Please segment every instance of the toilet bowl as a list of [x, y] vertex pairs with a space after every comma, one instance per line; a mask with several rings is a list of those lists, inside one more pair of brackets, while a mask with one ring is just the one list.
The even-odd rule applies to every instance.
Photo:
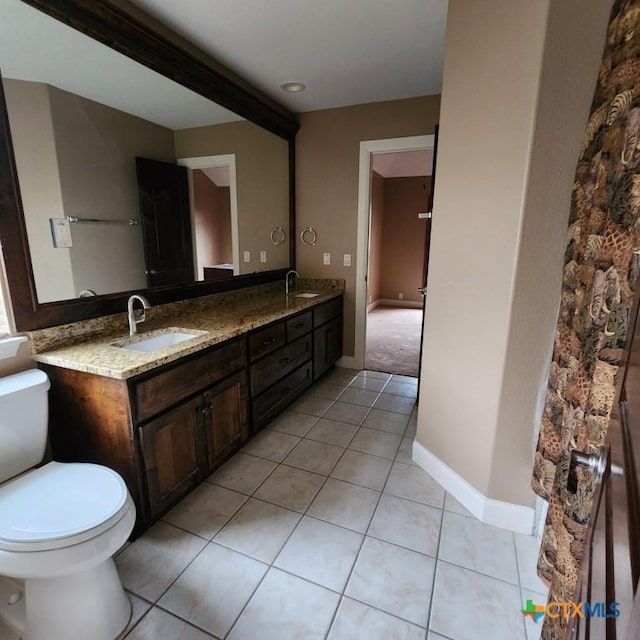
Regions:
[[[135, 520], [135, 507], [123, 479], [113, 470], [96, 464], [51, 462], [41, 467], [14, 476], [0, 484], [0, 617], [25, 640], [115, 640], [127, 626], [130, 616], [130, 603], [123, 589], [112, 558], [131, 533]], [[48, 381], [43, 372], [35, 371], [19, 381], [0, 378], [0, 456], [13, 441], [6, 436], [9, 419], [3, 409], [16, 407], [4, 401], [26, 385], [32, 389], [35, 384], [48, 390]], [[16, 431], [10, 430], [14, 441]]]

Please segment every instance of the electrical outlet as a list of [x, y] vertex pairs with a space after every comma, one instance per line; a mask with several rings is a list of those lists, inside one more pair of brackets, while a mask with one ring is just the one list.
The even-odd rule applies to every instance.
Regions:
[[66, 218], [50, 218], [50, 223], [53, 241], [53, 246], [56, 248], [72, 248], [72, 240], [69, 220]]
[[263, 250], [261, 251], [260, 252], [260, 262], [262, 263], [266, 263], [267, 261], [267, 251]]
[[351, 265], [351, 254], [349, 254], [345, 253], [343, 259], [343, 266], [348, 267], [352, 266]]
[[244, 251], [243, 254], [243, 260], [245, 263], [249, 263], [251, 259], [250, 255], [250, 251]]
[[329, 253], [323, 253], [323, 265], [330, 265], [331, 263], [331, 254]]
[[398, 298], [399, 300], [403, 300], [404, 298], [404, 294], [401, 292], [398, 293]]

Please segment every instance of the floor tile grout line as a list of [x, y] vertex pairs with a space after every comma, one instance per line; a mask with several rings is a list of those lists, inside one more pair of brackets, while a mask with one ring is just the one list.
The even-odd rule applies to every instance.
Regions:
[[[345, 595], [361, 554], [362, 548], [367, 538], [367, 534], [379, 505], [382, 495], [382, 491], [381, 489], [376, 504], [371, 513], [368, 524], [363, 535], [361, 543], [355, 556], [343, 590], [343, 598]], [[329, 625], [325, 638], [326, 639], [332, 630], [341, 602], [340, 602]], [[383, 490], [386, 485], [392, 467], [390, 467], [383, 485]]]
[[442, 537], [444, 524], [445, 514], [444, 506], [446, 502], [446, 490], [444, 495], [442, 512], [436, 548], [435, 563], [431, 586], [431, 593], [429, 601], [429, 608], [427, 616], [427, 630], [426, 637], [428, 639], [433, 610], [433, 605], [436, 589], [436, 581], [438, 570], [438, 566], [440, 554], [440, 549], [442, 541]]
[[484, 573], [475, 569], [469, 568], [451, 561], [438, 558], [438, 562], [441, 562], [448, 565], [470, 572], [488, 579], [497, 581], [503, 584], [517, 589], [519, 588], [517, 584], [501, 578]]
[[[328, 474], [324, 479], [318, 490], [303, 513], [298, 512], [294, 512], [301, 516], [300, 517], [294, 528], [291, 531], [284, 541], [282, 545], [274, 556], [260, 582], [252, 592], [250, 596], [245, 603], [245, 604], [239, 614], [234, 621], [229, 630], [225, 636], [225, 639], [230, 634], [235, 626], [254, 596], [257, 591], [271, 570], [275, 568], [282, 571], [281, 569], [274, 564], [295, 532], [296, 531], [307, 514], [307, 512], [311, 505], [326, 483], [329, 478]], [[294, 574], [290, 574], [300, 579], [306, 580]], [[339, 606], [339, 601], [337, 606], [336, 604], [336, 612]], [[312, 584], [316, 584], [308, 580], [306, 581]], [[283, 465], [282, 461], [278, 466]], [[342, 454], [339, 459], [344, 455]], [[275, 506], [280, 506], [279, 504]], [[284, 506], [280, 508], [285, 508]], [[253, 495], [250, 497], [254, 497]], [[334, 615], [335, 617], [335, 610]], [[254, 498], [259, 499], [260, 498]]]
[[215, 640], [223, 640], [223, 637], [216, 634], [202, 627], [174, 612], [164, 606], [155, 603], [154, 607], [159, 609], [164, 612], [186, 623], [192, 627], [202, 632]]
[[[134, 630], [142, 621], [149, 613], [155, 605], [148, 601], [142, 598], [146, 602], [151, 605], [147, 611], [132, 625], [130, 629], [126, 630], [126, 634], [123, 631], [122, 640], [126, 640]], [[128, 592], [139, 598], [141, 597], [138, 596], [132, 592]], [[133, 617], [133, 608], [131, 611], [131, 617]], [[129, 597], [129, 601], [132, 608], [133, 606]], [[131, 618], [129, 623], [131, 625]], [[125, 588], [125, 592], [127, 591]], [[120, 636], [117, 637], [120, 638]]]
[[[525, 604], [523, 601], [523, 592], [522, 581], [520, 571], [520, 564], [518, 554], [517, 544], [515, 534], [516, 533], [512, 532], [512, 536], [513, 546], [515, 557], [516, 563], [516, 567], [518, 579], [518, 593], [521, 606], [524, 608]], [[526, 620], [524, 616], [522, 616], [522, 624], [524, 632], [523, 640], [527, 640], [528, 635], [527, 633]]]
[[[204, 551], [210, 543], [211, 541], [201, 536], [192, 533], [166, 522], [162, 521], [165, 525], [193, 535], [197, 537], [201, 540], [205, 541], [205, 544], [202, 548], [187, 564], [178, 574], [175, 578], [152, 603], [152, 608], [158, 605], [159, 602], [183, 574]], [[182, 618], [179, 618], [192, 626], [196, 626], [189, 621], [186, 621]], [[137, 593], [129, 589], [135, 595], [139, 597]], [[141, 619], [145, 617], [149, 613], [147, 612]], [[148, 602], [150, 601], [143, 597]], [[174, 615], [175, 617], [179, 617]], [[135, 626], [137, 626], [137, 622]]]

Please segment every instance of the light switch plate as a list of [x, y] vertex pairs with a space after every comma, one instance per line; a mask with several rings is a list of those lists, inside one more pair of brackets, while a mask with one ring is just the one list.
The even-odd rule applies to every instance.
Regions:
[[262, 263], [266, 263], [267, 261], [267, 251], [262, 250], [261, 252], [260, 250], [260, 262]]
[[350, 267], [351, 265], [351, 254], [344, 254], [343, 261], [343, 265], [346, 267]]
[[56, 248], [70, 248], [73, 246], [70, 228], [70, 224], [68, 218], [50, 218], [50, 223], [53, 242], [53, 246]]
[[323, 264], [326, 265], [330, 265], [331, 261], [331, 254], [329, 253], [323, 253]]
[[243, 261], [246, 263], [250, 262], [251, 258], [250, 257], [250, 251], [244, 251], [243, 254]]

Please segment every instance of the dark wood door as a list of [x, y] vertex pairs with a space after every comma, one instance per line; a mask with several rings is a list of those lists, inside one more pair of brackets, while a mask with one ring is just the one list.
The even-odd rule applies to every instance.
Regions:
[[246, 376], [245, 371], [235, 374], [206, 392], [204, 405], [208, 416], [204, 423], [207, 447], [208, 469], [212, 470], [233, 452], [243, 444], [248, 437], [247, 392]]
[[150, 514], [152, 518], [174, 503], [194, 486], [206, 472], [206, 463], [201, 434], [201, 426], [204, 415], [203, 398], [199, 397], [184, 403], [148, 423], [140, 429], [141, 444], [149, 498]]
[[607, 616], [574, 617], [569, 637], [584, 640], [637, 640], [640, 636], [640, 624], [631, 622], [633, 607], [639, 608], [638, 585], [640, 574], [640, 434], [640, 326], [637, 319], [631, 325], [633, 337], [629, 344], [625, 370], [622, 374], [619, 402], [614, 411], [609, 427], [604, 475], [598, 485], [591, 518], [590, 539], [587, 543], [580, 590], [575, 602], [604, 603]]
[[140, 207], [142, 220], [147, 284], [149, 286], [181, 284], [194, 281], [194, 261], [187, 170], [185, 167], [143, 158], [136, 158], [136, 162]]
[[[432, 220], [434, 197], [436, 173], [436, 166], [439, 131], [439, 125], [436, 125], [434, 135], [433, 162], [432, 166], [431, 187], [427, 210], [429, 216], [426, 220], [426, 225], [425, 243], [423, 263], [423, 278], [421, 290], [422, 296], [422, 317], [423, 321], [421, 329], [419, 358], [418, 369], [418, 377], [420, 380], [421, 374], [424, 333], [424, 322], [426, 306], [426, 298], [428, 275], [429, 256], [431, 240]], [[419, 400], [419, 391], [420, 385], [418, 385], [418, 392], [417, 403]]]

